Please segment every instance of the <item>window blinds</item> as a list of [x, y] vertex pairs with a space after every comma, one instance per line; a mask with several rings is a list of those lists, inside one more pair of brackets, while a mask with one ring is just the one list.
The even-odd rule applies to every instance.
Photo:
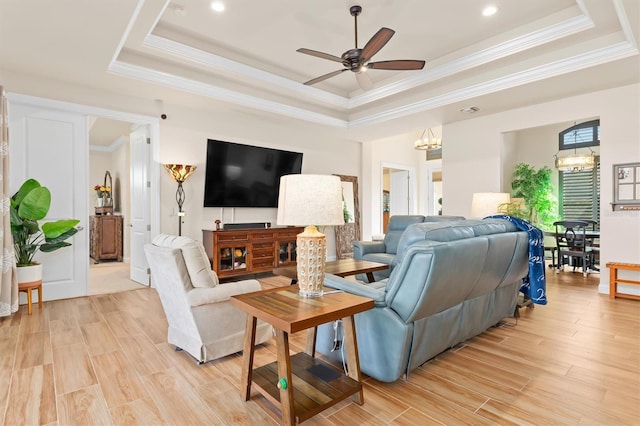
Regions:
[[600, 164], [598, 160], [595, 169], [578, 172], [560, 172], [560, 213], [563, 220], [569, 220], [590, 219], [599, 223], [600, 219]]

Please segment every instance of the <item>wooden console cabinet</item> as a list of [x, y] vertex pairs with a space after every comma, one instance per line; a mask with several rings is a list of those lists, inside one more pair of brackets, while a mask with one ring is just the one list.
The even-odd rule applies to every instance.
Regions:
[[275, 227], [262, 229], [240, 229], [211, 231], [213, 230], [203, 230], [203, 244], [214, 270], [220, 278], [270, 271], [277, 267], [295, 265], [296, 259], [296, 236], [303, 231], [304, 227]]
[[110, 215], [96, 215], [90, 217], [90, 255], [93, 260], [97, 262], [104, 260], [116, 260], [120, 263], [123, 259], [122, 233], [123, 231], [123, 220], [122, 216]]

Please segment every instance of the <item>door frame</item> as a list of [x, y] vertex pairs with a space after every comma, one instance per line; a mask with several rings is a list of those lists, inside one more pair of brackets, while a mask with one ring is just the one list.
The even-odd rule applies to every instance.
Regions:
[[[80, 104], [8, 92], [7, 97], [10, 102], [27, 103], [43, 108], [81, 114], [87, 116], [93, 116], [129, 122], [135, 125], [148, 125], [149, 131], [151, 157], [149, 161], [150, 166], [148, 178], [150, 182], [159, 182], [150, 188], [150, 236], [160, 234], [160, 183], [159, 138], [160, 138], [159, 119], [155, 117], [147, 116]], [[86, 273], [88, 277], [89, 259], [89, 253], [87, 249]], [[88, 177], [88, 162], [85, 166], [87, 170], [86, 176]], [[90, 186], [92, 182], [86, 182], [86, 188]], [[87, 153], [89, 148], [87, 136]], [[84, 222], [88, 223], [88, 216]]]
[[[380, 203], [379, 210], [382, 211], [382, 192], [384, 185], [384, 169], [391, 169], [407, 171], [409, 177], [408, 190], [408, 194], [410, 198], [409, 207], [409, 215], [417, 214], [418, 210], [416, 168], [403, 164], [380, 162], [380, 193], [379, 197]], [[379, 216], [378, 233], [382, 233], [383, 226], [382, 221], [382, 215], [380, 212]]]

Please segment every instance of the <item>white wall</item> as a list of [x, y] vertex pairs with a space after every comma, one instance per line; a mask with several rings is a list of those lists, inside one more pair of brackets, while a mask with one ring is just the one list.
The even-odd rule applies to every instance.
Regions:
[[[443, 146], [443, 194], [456, 194], [455, 198], [445, 195], [444, 200], [446, 214], [457, 214], [469, 216], [472, 193], [477, 192], [497, 192], [503, 188], [501, 181], [504, 174], [501, 162], [503, 133], [561, 122], [572, 122], [578, 117], [599, 117], [601, 121], [601, 144], [600, 149], [601, 173], [601, 266], [610, 261], [640, 263], [640, 211], [613, 212], [609, 203], [613, 200], [612, 187], [612, 164], [640, 161], [640, 85], [635, 84], [522, 108], [502, 113], [445, 125], [446, 142]], [[604, 268], [600, 278], [600, 292], [608, 293], [608, 271]], [[624, 289], [629, 292], [637, 292], [636, 288]]]
[[[223, 212], [218, 209], [203, 208], [204, 177], [206, 157], [206, 142], [208, 138], [295, 151], [304, 153], [302, 173], [354, 175], [362, 180], [361, 146], [359, 142], [337, 136], [343, 130], [312, 124], [307, 122], [256, 111], [246, 112], [223, 106], [216, 102], [181, 94], [177, 97], [181, 103], [174, 104], [164, 101], [160, 112], [157, 102], [89, 88], [34, 76], [3, 71], [0, 76], [8, 92], [32, 96], [151, 117], [158, 117], [162, 111], [168, 118], [160, 123], [158, 155], [152, 159], [152, 167], [159, 169], [160, 181], [160, 232], [177, 233], [177, 218], [174, 214], [176, 185], [161, 167], [162, 163], [185, 163], [198, 165], [199, 169], [184, 185], [186, 195], [183, 234], [201, 240], [203, 228], [212, 229], [214, 220], [242, 222], [270, 221], [275, 225], [276, 209], [227, 209]], [[335, 239], [332, 229], [326, 229], [328, 258], [335, 258]], [[150, 97], [161, 98], [167, 90], [149, 84]], [[92, 180], [85, 185], [96, 185]]]
[[[360, 143], [332, 138], [325, 138], [321, 134], [310, 132], [301, 132], [294, 127], [283, 127], [258, 116], [230, 115], [226, 118], [235, 124], [222, 127], [219, 120], [213, 120], [209, 112], [190, 110], [174, 110], [166, 122], [161, 122], [160, 133], [161, 142], [158, 163], [192, 164], [199, 167], [183, 186], [185, 193], [185, 202], [182, 209], [186, 212], [181, 234], [202, 240], [202, 229], [214, 229], [216, 218], [224, 223], [269, 222], [276, 226], [277, 208], [203, 208], [207, 139], [214, 139], [299, 152], [303, 152], [303, 163], [302, 172], [312, 174], [339, 174], [357, 176], [361, 176]], [[164, 232], [177, 234], [178, 220], [175, 214], [177, 207], [175, 196], [177, 185], [163, 169], [160, 174], [161, 196], [161, 218], [160, 229]], [[322, 231], [327, 235], [327, 252], [330, 259], [335, 259], [335, 241], [333, 228], [326, 228]]]

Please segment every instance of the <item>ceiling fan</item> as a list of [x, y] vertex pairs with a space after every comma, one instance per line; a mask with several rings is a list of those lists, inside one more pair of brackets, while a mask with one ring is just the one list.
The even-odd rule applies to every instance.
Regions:
[[340, 57], [325, 53], [309, 49], [303, 48], [297, 49], [298, 52], [341, 63], [345, 68], [328, 73], [305, 82], [304, 85], [312, 85], [330, 78], [349, 70], [355, 73], [358, 84], [364, 91], [372, 88], [373, 84], [366, 72], [367, 69], [400, 70], [419, 70], [424, 68], [425, 60], [396, 60], [373, 62], [368, 62], [378, 51], [382, 49], [395, 33], [395, 31], [391, 29], [383, 27], [370, 39], [362, 49], [358, 48], [357, 27], [357, 17], [362, 11], [362, 7], [358, 5], [350, 6], [350, 14], [354, 16], [355, 28], [355, 48], [347, 50]]

